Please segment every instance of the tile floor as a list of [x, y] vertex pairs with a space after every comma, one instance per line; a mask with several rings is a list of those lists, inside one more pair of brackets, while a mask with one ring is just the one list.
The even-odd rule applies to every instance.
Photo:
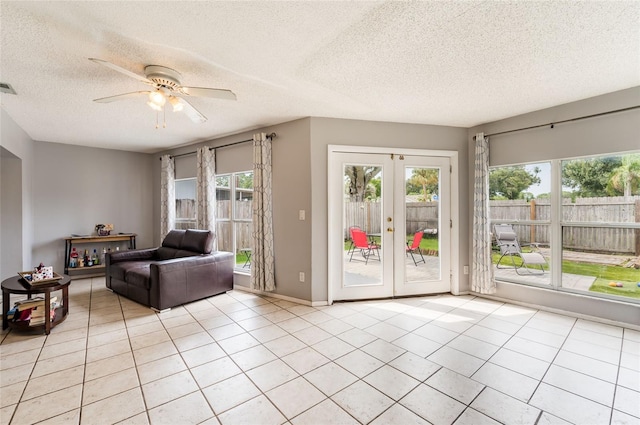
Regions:
[[3, 331], [1, 338], [1, 424], [157, 424], [410, 424], [640, 424], [640, 332], [629, 329], [467, 296], [439, 296], [368, 302], [338, 303], [329, 307], [314, 308], [282, 300], [235, 291], [158, 314], [107, 291], [102, 278], [73, 281], [70, 291], [71, 315], [48, 336]]

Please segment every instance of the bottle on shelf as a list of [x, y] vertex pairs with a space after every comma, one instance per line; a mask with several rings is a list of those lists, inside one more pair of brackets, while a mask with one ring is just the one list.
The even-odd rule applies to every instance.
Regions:
[[98, 265], [100, 264], [100, 260], [97, 254], [97, 251], [94, 247], [92, 259], [94, 265]]
[[106, 248], [103, 247], [102, 254], [100, 259], [100, 263], [102, 264], [105, 264], [105, 257], [107, 252]]
[[85, 261], [85, 266], [89, 267], [93, 266], [93, 261], [87, 249], [85, 249], [85, 255], [84, 253]]
[[78, 267], [78, 253], [75, 247], [73, 247], [70, 254], [69, 265], [70, 268], [74, 268]]

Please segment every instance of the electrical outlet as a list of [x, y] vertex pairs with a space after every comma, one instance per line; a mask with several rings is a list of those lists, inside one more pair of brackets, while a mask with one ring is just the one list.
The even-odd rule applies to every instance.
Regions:
[[300, 282], [304, 282], [305, 280], [305, 273], [303, 272], [299, 272], [299, 280]]
[[468, 275], [469, 273], [469, 267], [470, 266], [466, 265], [463, 267], [463, 271], [464, 275]]
[[305, 210], [299, 210], [299, 219], [300, 221], [304, 221], [305, 219], [306, 213], [305, 215]]

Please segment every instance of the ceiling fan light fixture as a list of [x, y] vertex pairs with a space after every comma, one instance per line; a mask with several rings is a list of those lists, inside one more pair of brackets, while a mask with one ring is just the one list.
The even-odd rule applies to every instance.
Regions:
[[162, 106], [155, 103], [151, 101], [148, 101], [147, 104], [150, 107], [154, 110], [157, 111], [162, 111]]
[[184, 109], [184, 105], [180, 100], [180, 99], [174, 96], [169, 96], [169, 101], [173, 107], [173, 111], [176, 112], [182, 111]]
[[165, 95], [160, 89], [152, 91], [149, 94], [149, 103], [152, 103], [156, 105], [161, 108], [166, 103], [166, 99]]

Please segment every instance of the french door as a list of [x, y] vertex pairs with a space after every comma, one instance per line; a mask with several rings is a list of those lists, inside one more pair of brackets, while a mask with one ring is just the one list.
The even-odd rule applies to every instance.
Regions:
[[450, 192], [450, 157], [443, 156], [367, 153], [329, 152], [329, 254], [330, 300], [341, 300], [383, 298], [397, 296], [449, 292], [451, 287]]

